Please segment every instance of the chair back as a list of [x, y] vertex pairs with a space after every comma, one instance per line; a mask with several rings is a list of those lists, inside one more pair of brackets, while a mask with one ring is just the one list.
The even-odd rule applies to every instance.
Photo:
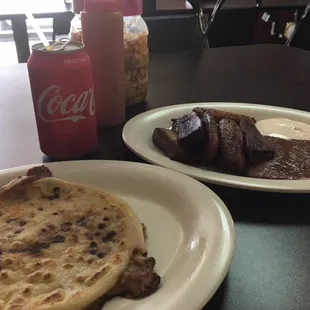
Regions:
[[254, 35], [257, 23], [257, 17], [259, 13], [261, 2], [257, 0], [254, 6], [247, 8], [223, 9], [226, 0], [217, 0], [216, 4], [209, 20], [206, 33], [209, 44], [209, 47], [219, 47], [241, 45], [249, 45], [254, 43]]
[[291, 46], [307, 50], [310, 50], [310, 11], [309, 13], [310, 5], [310, 0], [309, 2], [305, 9], [301, 18], [297, 24], [293, 33], [286, 43], [287, 46]]
[[193, 13], [191, 14], [183, 14], [163, 16], [145, 17], [145, 20], [149, 29], [149, 49], [151, 53], [172, 52], [176, 52], [184, 50], [196, 50], [203, 49], [203, 41], [197, 15]]

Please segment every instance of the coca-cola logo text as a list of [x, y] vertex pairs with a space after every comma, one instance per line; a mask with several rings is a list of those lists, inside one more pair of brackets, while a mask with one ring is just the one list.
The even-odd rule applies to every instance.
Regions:
[[64, 60], [64, 63], [65, 65], [70, 64], [74, 64], [82, 62], [89, 60], [89, 56], [87, 55], [85, 55], [81, 57], [77, 57], [72, 59], [68, 59]]
[[[90, 116], [94, 116], [95, 112], [94, 90], [92, 88], [83, 92], [78, 96], [75, 94], [71, 94], [65, 98], [60, 94], [60, 87], [57, 85], [53, 85], [48, 87], [40, 93], [37, 104], [38, 114], [41, 119], [46, 122], [72, 121], [76, 122], [83, 119], [87, 119], [86, 110]], [[56, 114], [59, 116], [51, 119], [45, 117], [48, 115], [52, 116]], [[60, 114], [63, 117], [59, 117]]]

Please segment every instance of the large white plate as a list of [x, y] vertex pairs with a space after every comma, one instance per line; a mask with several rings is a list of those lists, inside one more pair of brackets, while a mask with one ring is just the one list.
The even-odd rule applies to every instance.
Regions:
[[[149, 165], [125, 162], [107, 161], [79, 161], [47, 164], [55, 176], [69, 181], [87, 184], [109, 191], [127, 200], [131, 205], [148, 229], [148, 253], [156, 258], [156, 270], [162, 277], [162, 286], [156, 293], [149, 297], [138, 301], [132, 301], [120, 298], [116, 298], [104, 305], [104, 310], [148, 310], [152, 309], [171, 310], [199, 310], [208, 302], [223, 280], [231, 263], [234, 249], [234, 226], [229, 212], [222, 201], [209, 189], [192, 178], [170, 170]], [[30, 166], [0, 171], [0, 181], [2, 185], [21, 174], [25, 173]]]
[[130, 149], [142, 158], [151, 163], [172, 169], [183, 173], [202, 181], [222, 185], [233, 187], [256, 190], [276, 192], [310, 192], [310, 180], [275, 180], [261, 179], [237, 176], [233, 175], [195, 167], [184, 164], [171, 160], [162, 153], [155, 145], [152, 140], [152, 133], [156, 127], [171, 127], [171, 119], [179, 117], [190, 111], [196, 106], [206, 107], [248, 115], [254, 117], [258, 120], [277, 117], [286, 118], [303, 122], [310, 124], [310, 113], [296, 110], [278, 107], [261, 105], [240, 103], [229, 103], [211, 102], [209, 103], [195, 103], [176, 105], [152, 110], [141, 114], [128, 121], [123, 130], [123, 140]]

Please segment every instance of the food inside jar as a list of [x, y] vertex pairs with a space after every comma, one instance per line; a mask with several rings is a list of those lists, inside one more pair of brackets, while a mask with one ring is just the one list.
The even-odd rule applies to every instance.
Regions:
[[[148, 91], [148, 64], [149, 60], [148, 37], [148, 33], [145, 31], [139, 31], [135, 24], [125, 24], [124, 38], [125, 58], [125, 73], [126, 95], [126, 101], [127, 105], [138, 103], [145, 101]], [[78, 20], [71, 26], [70, 37], [70, 41], [83, 42], [82, 32], [78, 24]]]
[[81, 44], [83, 40], [82, 39], [82, 31], [72, 31], [70, 34], [70, 40], [76, 42], [81, 42]]
[[146, 99], [148, 88], [148, 68], [149, 54], [147, 38], [148, 34], [145, 32], [133, 33], [135, 32], [125, 32], [124, 36], [125, 52], [125, 71], [126, 93], [126, 101], [128, 105], [130, 104], [142, 102]]

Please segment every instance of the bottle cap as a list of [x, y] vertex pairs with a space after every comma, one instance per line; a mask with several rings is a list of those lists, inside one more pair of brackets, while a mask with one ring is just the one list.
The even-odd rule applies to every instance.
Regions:
[[122, 4], [121, 0], [85, 0], [84, 5], [84, 10], [87, 12], [112, 12], [110, 13], [122, 11]]
[[122, 9], [124, 17], [125, 16], [133, 16], [142, 15], [143, 13], [143, 0], [121, 0], [122, 4]]

